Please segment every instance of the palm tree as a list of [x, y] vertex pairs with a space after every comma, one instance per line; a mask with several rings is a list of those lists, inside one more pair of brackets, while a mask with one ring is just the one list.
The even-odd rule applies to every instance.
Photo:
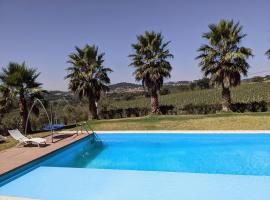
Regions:
[[222, 111], [229, 111], [230, 107], [231, 99], [230, 88], [239, 85], [241, 81], [241, 74], [246, 76], [248, 71], [249, 65], [246, 60], [252, 55], [252, 49], [241, 46], [240, 45], [241, 40], [247, 36], [242, 33], [242, 27], [237, 23], [235, 24], [233, 20], [228, 21], [226, 20], [220, 20], [219, 24], [210, 24], [209, 27], [210, 31], [205, 33], [204, 33], [202, 37], [208, 40], [209, 44], [205, 44], [201, 46], [197, 51], [201, 54], [196, 58], [201, 60], [199, 64], [205, 76], [210, 76], [212, 82], [222, 86]]
[[82, 49], [75, 46], [76, 52], [71, 54], [68, 61], [72, 66], [68, 68], [69, 74], [64, 78], [69, 79], [69, 89], [73, 92], [78, 95], [81, 100], [84, 96], [88, 99], [89, 105], [89, 119], [98, 119], [97, 109], [97, 105], [96, 105], [100, 98], [102, 92], [105, 92], [109, 90], [108, 84], [111, 83], [107, 73], [112, 72], [112, 70], [103, 66], [104, 58], [105, 53], [98, 54], [98, 47], [94, 46], [87, 45]]
[[142, 35], [137, 36], [137, 43], [131, 45], [135, 52], [134, 54], [129, 55], [132, 59], [130, 66], [134, 66], [135, 68], [134, 76], [136, 81], [142, 81], [143, 86], [146, 87], [150, 94], [151, 98], [151, 113], [159, 113], [158, 104], [158, 95], [157, 93], [161, 88], [163, 84], [164, 78], [170, 77], [170, 73], [172, 69], [171, 64], [167, 60], [174, 57], [169, 51], [167, 47], [170, 42], [164, 42], [163, 37], [161, 33], [149, 32], [147, 31]]
[[[18, 101], [20, 114], [20, 122], [19, 127], [24, 133], [25, 129], [28, 112], [28, 105], [27, 100], [31, 101], [32, 97], [41, 92], [41, 83], [37, 82], [36, 80], [40, 74], [36, 69], [27, 67], [24, 63], [20, 64], [11, 62], [7, 67], [3, 69], [2, 73], [0, 75], [0, 80], [1, 84], [0, 89], [1, 96], [0, 101], [0, 106], [2, 111], [7, 111], [10, 107], [15, 98], [18, 97]], [[27, 130], [27, 132], [31, 132], [31, 127], [29, 122]]]
[[266, 53], [266, 54], [270, 60], [270, 48]]

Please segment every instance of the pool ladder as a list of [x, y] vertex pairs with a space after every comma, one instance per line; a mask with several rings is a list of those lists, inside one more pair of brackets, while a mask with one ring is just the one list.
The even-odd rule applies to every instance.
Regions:
[[[76, 122], [76, 126], [81, 128], [80, 129], [81, 133], [84, 131], [82, 130], [86, 131], [87, 134], [91, 134], [88, 130], [90, 129], [93, 135], [94, 139], [95, 142], [102, 143], [102, 142], [101, 140], [91, 127], [89, 126], [86, 127], [87, 122], [86, 124], [86, 122], [84, 122], [77, 124]], [[77, 136], [79, 133], [79, 128], [77, 130]]]

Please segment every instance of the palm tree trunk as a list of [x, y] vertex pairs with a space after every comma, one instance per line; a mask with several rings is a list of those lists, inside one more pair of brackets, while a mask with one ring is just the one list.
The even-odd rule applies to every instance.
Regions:
[[[19, 97], [19, 102], [20, 118], [19, 129], [24, 133], [25, 133], [26, 123], [27, 119], [28, 111], [27, 105], [25, 97], [23, 93], [21, 93]], [[32, 131], [30, 121], [28, 121], [27, 128], [27, 133], [31, 133]]]
[[158, 97], [157, 92], [156, 90], [152, 90], [151, 93], [151, 112], [157, 114], [159, 112], [159, 108]]
[[95, 101], [93, 98], [89, 98], [89, 119], [98, 119], [97, 108]]
[[231, 97], [230, 89], [228, 88], [222, 87], [222, 111], [228, 112], [229, 110], [230, 112]]

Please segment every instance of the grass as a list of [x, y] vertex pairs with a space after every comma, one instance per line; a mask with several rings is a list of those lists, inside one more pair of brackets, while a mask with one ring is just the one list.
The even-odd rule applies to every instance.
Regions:
[[90, 121], [88, 123], [89, 127], [95, 130], [160, 130], [270, 130], [270, 112], [265, 113], [247, 113], [243, 114], [233, 113], [224, 113], [208, 115], [181, 115], [159, 116], [150, 116], [137, 118], [119, 119], [108, 120]]
[[4, 142], [0, 143], [0, 151], [10, 148], [16, 145], [18, 143], [10, 137], [7, 137], [7, 140]]

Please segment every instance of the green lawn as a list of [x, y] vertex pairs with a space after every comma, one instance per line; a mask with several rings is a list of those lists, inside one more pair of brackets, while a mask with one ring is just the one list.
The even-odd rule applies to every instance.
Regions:
[[92, 129], [97, 130], [270, 130], [270, 112], [265, 113], [247, 113], [243, 114], [233, 113], [223, 114], [201, 115], [181, 115], [159, 116], [151, 116], [136, 118], [105, 120], [89, 121], [88, 124]]
[[[135, 118], [114, 119], [110, 120], [102, 120], [88, 121], [87, 125], [94, 130], [130, 130], [128, 131], [137, 130], [270, 130], [270, 111], [265, 113], [246, 113], [242, 114], [234, 113], [223, 114], [201, 115], [178, 115], [156, 116], [151, 116]], [[16, 141], [9, 137], [6, 142], [0, 144], [0, 151], [11, 147], [16, 145]], [[43, 137], [50, 134], [49, 132], [44, 132], [42, 133], [34, 134], [33, 137]]]

